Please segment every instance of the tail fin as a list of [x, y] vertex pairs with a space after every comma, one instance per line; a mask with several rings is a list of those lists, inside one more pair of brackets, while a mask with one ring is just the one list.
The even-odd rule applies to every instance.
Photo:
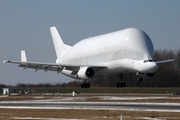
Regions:
[[57, 58], [57, 59], [60, 58], [68, 52], [71, 48], [71, 46], [64, 44], [56, 28], [53, 26], [54, 27], [50, 27], [50, 30], [54, 45]]

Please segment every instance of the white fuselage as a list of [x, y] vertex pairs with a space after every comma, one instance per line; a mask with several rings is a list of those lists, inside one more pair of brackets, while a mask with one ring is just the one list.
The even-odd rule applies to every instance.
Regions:
[[[130, 72], [150, 73], [154, 73], [157, 69], [157, 64], [154, 62], [143, 62], [146, 60], [154, 60], [154, 48], [151, 40], [147, 34], [141, 30], [134, 28], [129, 28], [123, 30], [106, 34], [98, 36], [85, 39], [79, 42], [73, 46], [69, 52], [59, 59], [56, 60], [57, 63], [80, 64], [78, 65], [104, 65], [108, 66], [108, 68], [103, 70], [96, 73], [95, 77], [97, 77], [102, 74], [106, 75]], [[61, 72], [67, 75], [69, 74], [69, 72], [65, 70]]]
[[72, 47], [64, 43], [59, 34], [56, 28], [54, 26], [49, 28], [50, 30], [57, 58], [55, 63], [31, 62], [27, 61], [26, 55], [25, 51], [21, 51], [21, 61], [4, 60], [3, 63], [10, 63], [19, 64], [19, 67], [35, 69], [35, 71], [40, 70], [44, 70], [45, 72], [49, 71], [53, 71], [78, 79], [85, 80], [85, 83], [82, 83], [81, 86], [83, 88], [89, 88], [91, 83], [87, 83], [87, 80], [105, 76], [116, 75], [120, 76], [120, 83], [117, 83], [117, 87], [124, 87], [126, 86], [124, 82], [122, 82], [122, 77], [124, 73], [132, 72], [137, 74], [139, 76], [137, 80], [142, 82], [143, 77], [148, 78], [153, 77], [158, 68], [158, 65], [164, 63], [171, 62], [175, 61], [172, 59], [160, 61], [154, 61], [154, 48], [151, 40], [147, 34], [141, 30], [134, 28], [130, 28], [119, 31], [97, 36], [96, 37], [92, 37], [82, 40], [76, 44]]

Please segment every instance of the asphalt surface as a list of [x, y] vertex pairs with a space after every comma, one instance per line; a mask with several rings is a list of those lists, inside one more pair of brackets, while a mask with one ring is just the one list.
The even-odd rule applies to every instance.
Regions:
[[0, 108], [40, 108], [38, 109], [44, 108], [51, 109], [49, 108], [56, 109], [107, 109], [124, 110], [156, 110], [169, 111], [173, 111], [180, 112], [180, 104], [174, 104], [176, 103], [171, 104], [161, 103], [128, 103], [110, 102], [21, 102], [17, 101], [19, 102], [0, 102]]

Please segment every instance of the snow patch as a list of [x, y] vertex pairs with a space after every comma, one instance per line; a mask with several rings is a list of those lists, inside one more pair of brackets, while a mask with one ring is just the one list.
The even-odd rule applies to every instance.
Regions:
[[100, 100], [139, 100], [144, 99], [142, 100], [149, 99], [166, 99], [169, 97], [118, 97], [106, 96], [102, 96], [98, 98], [102, 99]]
[[36, 96], [32, 98], [38, 99], [42, 99], [45, 98], [40, 96]]

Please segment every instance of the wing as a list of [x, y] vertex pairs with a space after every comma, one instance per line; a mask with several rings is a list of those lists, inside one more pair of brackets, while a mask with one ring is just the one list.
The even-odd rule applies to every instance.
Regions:
[[54, 71], [61, 72], [63, 68], [63, 66], [58, 65], [54, 63], [45, 63], [33, 62], [29, 62], [17, 61], [5, 60], [4, 63], [11, 63], [18, 64], [18, 67], [23, 67], [24, 69], [29, 68], [35, 69], [35, 71], [40, 70], [45, 70], [45, 72], [50, 71]]
[[173, 59], [169, 59], [169, 60], [157, 61], [155, 62], [158, 64], [160, 64], [169, 62], [173, 62], [174, 60]]
[[97, 71], [101, 70], [102, 69], [106, 68], [106, 66], [98, 65], [81, 65], [75, 64], [77, 65], [72, 64], [60, 63], [49, 63], [33, 62], [27, 62], [26, 54], [25, 51], [21, 51], [21, 61], [16, 61], [6, 60], [2, 61], [5, 63], [9, 63], [18, 64], [18, 67], [23, 67], [24, 69], [28, 68], [35, 69], [35, 71], [40, 70], [44, 70], [45, 72], [50, 71], [54, 71], [58, 73], [59, 73], [63, 70], [66, 70], [71, 71], [69, 76], [77, 76], [77, 73], [81, 67], [91, 67], [95, 69]]
[[10, 63], [19, 64], [18, 68], [19, 67], [23, 67], [24, 69], [28, 68], [35, 69], [35, 71], [40, 70], [44, 70], [45, 72], [50, 71], [54, 71], [58, 72], [58, 73], [62, 71], [63, 69], [68, 70], [75, 72], [77, 72], [80, 68], [81, 67], [85, 66], [92, 67], [97, 71], [99, 71], [101, 69], [106, 68], [106, 66], [94, 65], [73, 65], [61, 63], [47, 63], [33, 62], [29, 62], [17, 61], [5, 60], [4, 63]]

